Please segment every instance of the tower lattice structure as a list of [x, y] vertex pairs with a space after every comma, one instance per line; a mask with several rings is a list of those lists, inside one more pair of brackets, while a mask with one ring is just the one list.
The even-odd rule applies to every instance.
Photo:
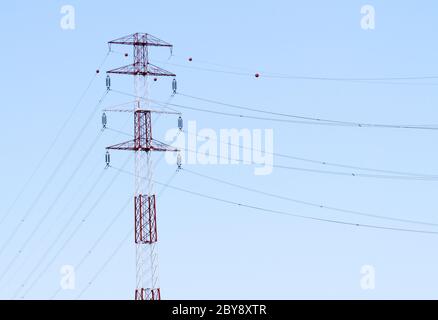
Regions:
[[148, 77], [175, 77], [176, 75], [149, 63], [149, 47], [167, 47], [172, 49], [172, 45], [147, 33], [136, 33], [108, 42], [111, 50], [111, 45], [128, 45], [133, 47], [133, 64], [107, 71], [108, 74], [121, 74], [134, 76], [134, 85], [136, 100], [133, 107], [134, 125], [134, 139], [107, 147], [107, 150], [120, 150], [133, 151], [135, 155], [135, 175], [134, 204], [134, 238], [136, 249], [136, 277], [135, 300], [158, 300], [162, 298], [158, 281], [158, 261], [157, 244], [158, 240], [157, 217], [157, 200], [153, 184], [152, 152], [178, 151], [154, 140], [152, 136], [152, 114], [159, 111], [151, 110], [148, 100]]

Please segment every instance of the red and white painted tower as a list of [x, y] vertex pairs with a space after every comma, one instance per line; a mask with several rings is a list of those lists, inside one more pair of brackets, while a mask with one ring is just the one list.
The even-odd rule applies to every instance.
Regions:
[[176, 75], [149, 63], [148, 59], [149, 47], [167, 47], [171, 49], [172, 45], [149, 34], [143, 33], [137, 33], [108, 42], [109, 46], [116, 44], [133, 46], [134, 63], [106, 72], [110, 74], [122, 74], [134, 76], [135, 90], [136, 99], [133, 110], [134, 120], [134, 140], [107, 147], [108, 150], [126, 150], [135, 152], [135, 180], [134, 203], [135, 232], [134, 237], [136, 248], [136, 279], [135, 300], [157, 300], [162, 299], [158, 282], [158, 261], [156, 244], [158, 240], [157, 223], [156, 197], [153, 186], [152, 151], [178, 151], [156, 141], [152, 137], [152, 113], [159, 112], [151, 110], [148, 101], [148, 76], [157, 77], [161, 76], [174, 77]]

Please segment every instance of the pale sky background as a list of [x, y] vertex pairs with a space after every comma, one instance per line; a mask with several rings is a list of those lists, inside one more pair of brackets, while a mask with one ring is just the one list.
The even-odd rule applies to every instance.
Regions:
[[[5, 215], [85, 89], [107, 52], [107, 41], [136, 32], [148, 32], [174, 45], [174, 56], [167, 62], [180, 65], [224, 69], [201, 63], [202, 61], [245, 68], [262, 74], [261, 78], [209, 72], [159, 63], [169, 58], [168, 49], [151, 49], [153, 63], [177, 73], [179, 91], [191, 95], [275, 111], [349, 121], [388, 123], [437, 124], [436, 80], [418, 81], [421, 85], [376, 84], [263, 78], [263, 70], [293, 75], [339, 77], [388, 77], [438, 75], [436, 57], [437, 1], [358, 0], [256, 1], [76, 1], [16, 1], [3, 3], [0, 10], [2, 90], [0, 177], [0, 218]], [[438, 285], [436, 248], [438, 236], [361, 228], [310, 221], [270, 214], [264, 214], [167, 189], [158, 197], [160, 281], [163, 299], [177, 299], [426, 298], [438, 298]], [[133, 177], [121, 173], [105, 194], [117, 171], [107, 170], [92, 192], [86, 197], [103, 170], [105, 146], [126, 140], [125, 136], [106, 130], [92, 149], [88, 152], [101, 127], [100, 110], [95, 114], [77, 144], [72, 143], [105, 89], [105, 71], [132, 62], [122, 54], [113, 53], [108, 58], [62, 135], [0, 228], [0, 245], [8, 244], [0, 254], [0, 298], [48, 299], [59, 289], [61, 266], [78, 264], [133, 194]], [[299, 157], [381, 169], [438, 174], [437, 131], [331, 127], [280, 123], [234, 118], [183, 110], [185, 122], [196, 119], [199, 128], [274, 129], [275, 151]], [[213, 166], [189, 165], [188, 169], [242, 185], [302, 200], [392, 217], [438, 222], [436, 211], [438, 182], [394, 180], [331, 175], [276, 169], [270, 176], [253, 176], [253, 166]], [[109, 263], [102, 267], [133, 226], [132, 200], [76, 272], [76, 290], [60, 291], [56, 298], [74, 300], [83, 290], [84, 299], [133, 299], [135, 285], [134, 235], [127, 240]], [[182, 171], [171, 181], [173, 185], [233, 201], [306, 215], [362, 223], [438, 231], [434, 228], [354, 216], [296, 204], [240, 190], [195, 177]], [[362, 31], [360, 8], [368, 3], [376, 9], [376, 30]], [[62, 30], [60, 8], [68, 3], [76, 9], [76, 30]], [[151, 86], [151, 97], [165, 102], [171, 93], [171, 79], [161, 79]], [[363, 290], [360, 285], [362, 265], [373, 265], [376, 272], [375, 290]], [[176, 126], [176, 117], [167, 116], [159, 118], [154, 127], [155, 138], [162, 139], [166, 130]], [[174, 103], [228, 112], [237, 112], [221, 105], [209, 105], [176, 95]], [[345, 171], [351, 170], [314, 165], [275, 157], [276, 164], [306, 168]], [[109, 126], [130, 133], [127, 114], [109, 114]], [[117, 90], [133, 92], [132, 79], [126, 76], [112, 76], [112, 87]], [[155, 173], [155, 180], [166, 182], [176, 169], [162, 161]], [[110, 91], [101, 107], [131, 100]], [[60, 161], [70, 149], [67, 159], [40, 197], [39, 193]], [[81, 228], [52, 263], [48, 264], [70, 233], [81, 224]], [[129, 153], [112, 152], [112, 165], [121, 168]], [[54, 246], [39, 268], [35, 268], [48, 246]], [[56, 236], [73, 214], [73, 219], [61, 237]], [[27, 293], [29, 286], [41, 272], [41, 277]], [[120, 52], [131, 52], [131, 48], [113, 48]], [[29, 217], [16, 229], [26, 212]], [[134, 171], [131, 161], [125, 169]], [[4, 275], [10, 261], [15, 261]]]

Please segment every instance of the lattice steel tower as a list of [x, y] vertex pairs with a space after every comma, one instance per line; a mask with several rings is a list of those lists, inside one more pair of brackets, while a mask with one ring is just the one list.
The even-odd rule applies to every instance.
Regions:
[[176, 75], [149, 63], [148, 58], [148, 47], [168, 47], [172, 50], [172, 45], [149, 34], [143, 33], [137, 33], [108, 42], [109, 46], [116, 44], [133, 46], [134, 64], [107, 71], [108, 74], [122, 74], [134, 76], [134, 83], [136, 100], [132, 111], [134, 116], [134, 140], [107, 147], [108, 150], [127, 150], [135, 152], [135, 181], [134, 202], [135, 232], [134, 237], [136, 248], [136, 279], [135, 300], [157, 300], [162, 299], [158, 282], [158, 261], [156, 244], [158, 240], [157, 226], [156, 199], [153, 186], [152, 151], [178, 151], [156, 141], [152, 137], [152, 113], [159, 112], [150, 109], [148, 101], [148, 76], [158, 77], [162, 76], [173, 77]]

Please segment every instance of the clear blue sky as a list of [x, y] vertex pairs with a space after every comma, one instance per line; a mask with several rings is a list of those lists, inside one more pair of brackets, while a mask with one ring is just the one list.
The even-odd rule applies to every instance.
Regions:
[[[105, 1], [19, 1], [3, 3], [0, 15], [2, 83], [0, 183], [1, 194], [0, 213], [5, 213], [45, 152], [107, 52], [107, 41], [135, 32], [148, 32], [174, 44], [175, 57], [169, 62], [187, 65], [185, 58], [194, 57], [193, 65], [202, 60], [245, 68], [300, 75], [346, 77], [383, 77], [437, 74], [436, 49], [436, 1], [355, 0], [315, 1], [127, 1], [117, 3]], [[435, 254], [438, 236], [355, 228], [258, 213], [167, 189], [158, 200], [160, 280], [163, 298], [280, 298], [438, 298], [437, 258]], [[77, 265], [133, 192], [133, 178], [122, 173], [94, 209], [90, 209], [117, 172], [108, 170], [77, 213], [77, 209], [104, 168], [104, 147], [127, 139], [110, 131], [104, 132], [73, 178], [68, 179], [100, 130], [100, 111], [95, 115], [59, 172], [33, 207], [29, 208], [65, 153], [105, 89], [105, 75], [101, 72], [50, 154], [0, 229], [0, 244], [5, 243], [25, 213], [30, 212], [29, 217], [0, 256], [0, 277], [68, 181], [68, 187], [5, 277], [0, 282], [0, 298], [11, 298], [24, 282], [23, 292], [50, 259], [46, 259], [40, 269], [33, 269], [48, 246], [52, 245], [60, 228], [76, 213], [67, 231], [55, 244], [52, 255], [88, 212], [92, 212], [79, 231], [25, 297], [42, 299], [51, 297], [59, 286], [61, 265]], [[177, 73], [180, 92], [245, 105], [261, 106], [270, 110], [351, 121], [394, 123], [438, 123], [436, 87], [427, 85], [400, 85], [270, 79], [207, 72], [167, 65], [162, 66]], [[196, 120], [200, 128], [274, 128], [275, 152], [346, 164], [395, 170], [437, 173], [436, 131], [426, 131], [310, 126], [227, 118], [191, 111], [184, 113], [184, 120]], [[436, 222], [438, 182], [371, 179], [277, 170], [268, 176], [254, 176], [252, 166], [193, 166], [189, 169], [252, 187], [307, 201], [394, 217]], [[171, 184], [227, 199], [306, 215], [391, 226], [406, 225], [326, 211], [265, 197], [218, 184], [180, 172]], [[134, 249], [132, 236], [82, 295], [87, 299], [132, 299], [135, 284]], [[126, 235], [134, 222], [131, 203], [76, 273], [76, 291], [61, 291], [57, 298], [74, 299], [83, 290]], [[76, 8], [76, 30], [60, 29], [60, 8], [67, 3]], [[374, 265], [376, 272], [376, 289], [364, 291], [360, 288], [361, 265]], [[362, 31], [360, 8], [367, 3], [376, 8], [376, 30]], [[164, 79], [152, 84], [151, 97], [166, 101], [172, 84]], [[166, 129], [176, 125], [176, 118], [162, 117], [157, 121], [156, 137], [162, 138]], [[113, 88], [132, 93], [132, 80], [124, 77], [113, 77]], [[121, 54], [111, 54], [102, 71], [129, 63]], [[156, 180], [167, 181], [175, 168], [161, 162], [156, 172]], [[127, 115], [111, 114], [109, 120], [113, 128], [130, 131], [130, 126], [123, 128]], [[130, 99], [110, 92], [102, 106], [123, 102]], [[274, 158], [277, 164], [323, 169], [290, 160]], [[167, 60], [169, 51], [156, 49], [151, 52], [153, 60]], [[120, 168], [128, 154], [112, 153], [112, 164]], [[189, 105], [206, 106], [178, 96], [173, 102]], [[231, 111], [225, 107], [210, 105], [220, 111]]]

